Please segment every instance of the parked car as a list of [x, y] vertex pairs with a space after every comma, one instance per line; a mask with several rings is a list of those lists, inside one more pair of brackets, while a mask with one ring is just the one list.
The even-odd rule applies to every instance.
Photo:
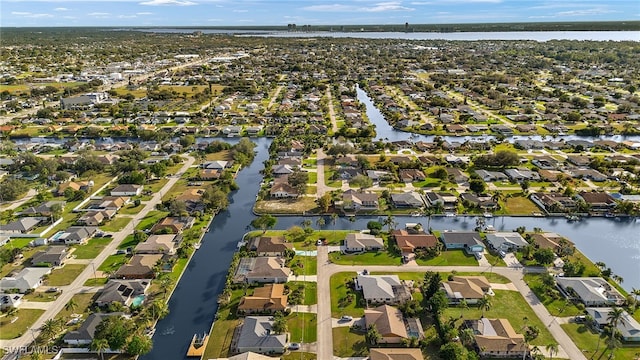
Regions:
[[47, 293], [57, 293], [62, 291], [58, 288], [56, 287], [52, 287], [46, 290]]
[[353, 317], [352, 316], [344, 315], [340, 318], [340, 321], [352, 321], [353, 319]]
[[586, 316], [582, 315], [581, 315], [574, 317], [574, 321], [577, 323], [582, 323], [586, 322]]
[[290, 349], [288, 350], [299, 350], [300, 348], [300, 344], [298, 343], [291, 343], [288, 348]]
[[503, 258], [507, 255], [506, 254], [505, 252], [501, 250], [500, 252], [499, 250], [499, 255], [502, 259]]

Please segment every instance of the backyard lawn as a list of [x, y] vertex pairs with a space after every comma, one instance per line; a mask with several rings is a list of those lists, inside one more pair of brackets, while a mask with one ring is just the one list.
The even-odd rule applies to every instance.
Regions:
[[[592, 330], [584, 324], [569, 323], [560, 325], [563, 329], [576, 345], [580, 349], [591, 359], [608, 359], [610, 352], [607, 348], [605, 336]], [[630, 360], [637, 359], [638, 353], [640, 353], [640, 346], [632, 346], [624, 345], [624, 346], [615, 350], [613, 359], [619, 359]]]
[[105, 259], [105, 261], [99, 266], [97, 270], [105, 272], [113, 272], [117, 271], [119, 267], [128, 261], [129, 259], [126, 254], [117, 254], [115, 255], [111, 255]]
[[[311, 313], [291, 313], [287, 318], [287, 326], [291, 336], [290, 342], [301, 342], [308, 343], [317, 341], [317, 314]], [[304, 330], [304, 338], [302, 336]]]
[[333, 263], [341, 265], [401, 265], [401, 256], [392, 255], [385, 251], [379, 251], [377, 252], [368, 252], [361, 254], [342, 254], [338, 252], [333, 252], [329, 253], [329, 258]]
[[317, 304], [317, 286], [315, 282], [289, 281], [287, 284], [292, 292], [293, 291], [303, 285], [305, 286], [304, 297], [302, 305], [310, 305]]
[[58, 297], [61, 294], [58, 292], [54, 293], [37, 292], [33, 292], [23, 296], [23, 301], [40, 302], [48, 302], [55, 301]]
[[203, 357], [205, 359], [226, 357], [230, 355], [229, 352], [234, 331], [242, 321], [235, 314], [239, 301], [244, 294], [244, 290], [234, 290], [229, 304], [225, 306], [220, 306], [217, 315], [217, 319], [215, 320], [213, 330], [210, 332], [216, 336], [211, 336], [207, 344]]
[[302, 256], [296, 255], [291, 262], [290, 266], [289, 266], [295, 275], [317, 275], [317, 261], [316, 257], [306, 256]]
[[136, 227], [136, 230], [144, 230], [149, 229], [159, 221], [167, 216], [170, 213], [163, 211], [158, 211], [154, 210], [149, 212], [138, 224]]
[[555, 299], [548, 295], [545, 290], [545, 286], [542, 282], [542, 274], [525, 274], [524, 279], [527, 284], [551, 314], [555, 316], [573, 316], [580, 315], [584, 312], [578, 309], [572, 302], [565, 301], [564, 298]]
[[416, 261], [418, 265], [425, 266], [478, 266], [478, 262], [473, 255], [469, 255], [463, 250], [449, 250], [445, 251], [442, 251], [440, 255], [434, 258], [426, 260], [418, 259]]
[[46, 283], [49, 286], [63, 286], [70, 285], [80, 274], [84, 269], [87, 266], [83, 264], [65, 264], [62, 268], [53, 270], [51, 274], [48, 277]]
[[505, 199], [504, 204], [506, 214], [517, 215], [530, 215], [533, 213], [542, 212], [532, 201], [527, 198], [523, 196], [513, 196]]
[[92, 304], [95, 293], [77, 293], [72, 298], [76, 305], [75, 307], [71, 306], [67, 308], [65, 307], [56, 315], [55, 319], [62, 319], [69, 320], [72, 314], [81, 314], [88, 313], [89, 306]]
[[19, 309], [15, 315], [10, 317], [8, 316], [4, 316], [0, 318], [0, 339], [13, 339], [18, 337], [25, 333], [30, 327], [44, 312], [44, 310], [38, 309]]
[[368, 347], [366, 343], [364, 333], [356, 332], [347, 327], [338, 327], [332, 329], [333, 335], [333, 340], [334, 356], [346, 358], [347, 357], [365, 357], [368, 353]]
[[76, 246], [73, 255], [78, 259], [94, 259], [112, 240], [112, 238], [96, 237], [90, 239], [87, 244], [83, 245]]

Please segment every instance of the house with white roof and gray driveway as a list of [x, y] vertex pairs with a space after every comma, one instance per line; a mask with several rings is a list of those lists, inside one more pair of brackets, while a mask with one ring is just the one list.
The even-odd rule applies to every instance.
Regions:
[[528, 243], [519, 233], [515, 232], [498, 232], [494, 233], [488, 233], [486, 236], [487, 244], [488, 242], [490, 248], [497, 251], [499, 250], [507, 252], [522, 248], [528, 245]]
[[556, 280], [557, 285], [568, 299], [581, 301], [586, 306], [596, 307], [609, 306], [622, 306], [625, 302], [625, 298], [614, 287], [601, 277], [558, 277]]

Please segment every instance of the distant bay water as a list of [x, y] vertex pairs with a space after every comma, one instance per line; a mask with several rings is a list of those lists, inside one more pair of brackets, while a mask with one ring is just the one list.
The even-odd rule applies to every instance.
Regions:
[[640, 31], [547, 31], [481, 32], [388, 32], [331, 32], [327, 31], [321, 32], [297, 32], [262, 30], [203, 29], [171, 28], [148, 28], [139, 31], [161, 33], [187, 33], [200, 32], [204, 34], [224, 34], [249, 37], [276, 37], [305, 38], [318, 37], [341, 38], [386, 39], [428, 40], [472, 41], [493, 40], [497, 41], [520, 40], [527, 40], [543, 42], [554, 40], [599, 41], [640, 41]]

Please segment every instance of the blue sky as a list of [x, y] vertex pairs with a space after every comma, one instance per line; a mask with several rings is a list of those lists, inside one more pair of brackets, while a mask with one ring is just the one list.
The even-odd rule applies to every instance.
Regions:
[[0, 5], [0, 26], [247, 26], [296, 24], [300, 25], [397, 24], [411, 23], [420, 24], [563, 21], [599, 21], [640, 20], [640, 0], [550, 0], [546, 1], [520, 0], [399, 0], [395, 1], [375, 0], [1, 0]]

